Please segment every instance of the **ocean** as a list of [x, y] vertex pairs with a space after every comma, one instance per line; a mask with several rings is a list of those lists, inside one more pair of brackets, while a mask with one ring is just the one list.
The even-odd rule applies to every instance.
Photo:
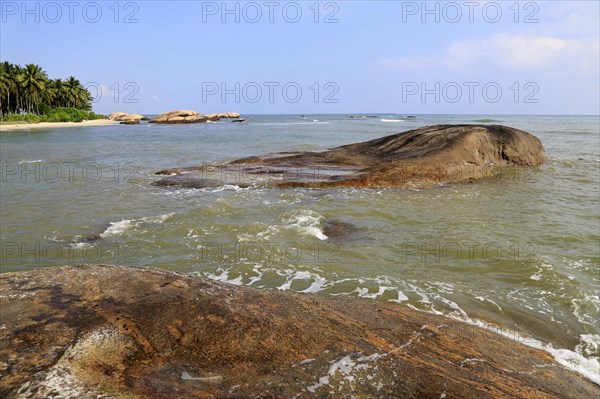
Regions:
[[[397, 302], [402, 306], [445, 315], [488, 328], [551, 353], [560, 362], [600, 383], [600, 118], [596, 116], [464, 115], [417, 115], [411, 119], [389, 114], [364, 115], [244, 115], [247, 124], [225, 122], [187, 125], [124, 125], [9, 131], [0, 133], [1, 182], [0, 199], [1, 272], [11, 272], [66, 264], [99, 263], [155, 267], [203, 276], [232, 284], [326, 295], [344, 295], [368, 300]], [[494, 178], [466, 184], [441, 184], [432, 188], [379, 188], [282, 189], [229, 186], [206, 189], [165, 188], [151, 185], [160, 169], [206, 164], [215, 165], [211, 172], [219, 178], [219, 163], [247, 156], [280, 151], [317, 151], [440, 123], [478, 123], [482, 120], [518, 128], [536, 135], [543, 143], [549, 160], [537, 168], [508, 168]]]

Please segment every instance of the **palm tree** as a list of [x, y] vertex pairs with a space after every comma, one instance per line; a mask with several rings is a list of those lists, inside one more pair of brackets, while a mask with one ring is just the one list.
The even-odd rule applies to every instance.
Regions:
[[27, 64], [18, 78], [19, 84], [25, 95], [27, 102], [27, 112], [33, 112], [35, 106], [37, 112], [39, 115], [39, 102], [43, 98], [48, 80], [47, 74], [40, 66], [33, 64]]
[[47, 108], [73, 107], [90, 111], [93, 98], [90, 93], [75, 77], [71, 76], [64, 81], [60, 79], [49, 80], [46, 73], [40, 66], [33, 64], [27, 64], [23, 69], [18, 65], [0, 61], [0, 116], [13, 113], [34, 113], [46, 112]]
[[84, 109], [89, 109], [91, 106], [91, 102], [93, 99], [90, 92], [75, 78], [73, 76], [69, 76], [64, 83], [67, 106], [79, 108]]
[[[4, 107], [6, 106], [8, 112], [10, 112], [10, 94], [14, 89], [15, 83], [10, 77], [9, 73], [2, 68], [0, 70], [0, 115], [4, 115]], [[6, 97], [6, 101], [4, 101], [5, 95]]]
[[61, 79], [55, 79], [49, 81], [46, 89], [46, 103], [53, 108], [58, 107], [65, 107], [65, 100], [64, 102], [65, 95], [65, 89], [63, 83]]
[[27, 64], [23, 70], [20, 78], [20, 82], [24, 93], [29, 102], [28, 112], [33, 112], [35, 106], [37, 114], [39, 114], [39, 102], [43, 99], [46, 86], [48, 79], [46, 72], [39, 66], [34, 64]]
[[79, 81], [73, 76], [69, 76], [66, 80], [64, 84], [65, 90], [65, 97], [67, 106], [72, 107], [76, 107], [79, 101], [80, 97], [80, 89], [81, 85]]
[[[20, 99], [19, 95], [20, 93], [19, 86], [17, 82], [17, 77], [20, 73], [21, 70], [19, 66], [10, 63], [5, 61], [5, 62], [0, 63], [0, 96], [1, 94], [0, 109], [3, 113], [5, 108], [7, 113], [17, 112], [19, 107]], [[4, 95], [6, 95], [6, 102], [4, 99]], [[13, 101], [10, 100], [12, 96]]]

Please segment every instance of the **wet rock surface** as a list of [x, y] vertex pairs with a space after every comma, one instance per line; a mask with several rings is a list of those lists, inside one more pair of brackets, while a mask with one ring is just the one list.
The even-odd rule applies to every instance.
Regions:
[[129, 398], [465, 398], [593, 398], [600, 394], [600, 387], [557, 363], [547, 354], [496, 334], [443, 317], [411, 310], [403, 306], [372, 301], [297, 294], [228, 285], [201, 278], [153, 269], [90, 265], [63, 267], [0, 275], [0, 397]]
[[[360, 143], [346, 145], [322, 152], [289, 152], [261, 155], [236, 160], [220, 165], [214, 165], [160, 170], [157, 175], [189, 173], [188, 179], [194, 178], [200, 188], [205, 186], [200, 181], [212, 173], [210, 179], [217, 180], [216, 168], [221, 175], [235, 176], [235, 181], [221, 182], [231, 184], [242, 183], [261, 186], [290, 187], [324, 187], [343, 186], [366, 187], [407, 187], [424, 186], [442, 183], [467, 182], [492, 176], [502, 167], [539, 165], [545, 161], [545, 153], [541, 141], [527, 132], [500, 125], [434, 125]], [[188, 183], [185, 187], [195, 187]]]

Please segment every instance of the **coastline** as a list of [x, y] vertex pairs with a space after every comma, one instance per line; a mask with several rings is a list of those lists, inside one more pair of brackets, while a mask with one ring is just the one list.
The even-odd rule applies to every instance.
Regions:
[[38, 129], [53, 128], [79, 127], [98, 126], [113, 125], [121, 123], [120, 122], [108, 120], [109, 119], [98, 119], [96, 120], [87, 120], [80, 122], [43, 122], [31, 124], [25, 123], [6, 124], [0, 123], [0, 132], [18, 130]]

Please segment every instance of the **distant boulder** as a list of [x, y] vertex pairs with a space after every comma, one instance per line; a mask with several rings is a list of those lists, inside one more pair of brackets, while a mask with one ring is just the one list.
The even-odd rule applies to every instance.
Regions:
[[172, 111], [158, 115], [155, 119], [152, 120], [148, 123], [167, 124], [175, 124], [198, 123], [206, 122], [211, 119], [207, 115], [201, 114], [194, 111], [188, 110], [175, 110], [177, 111]]
[[123, 112], [116, 112], [114, 113], [110, 113], [112, 114], [108, 115], [107, 119], [117, 121], [120, 119], [117, 119], [127, 115], [127, 113]]
[[124, 122], [132, 122], [136, 121], [147, 120], [143, 115], [139, 114], [130, 114], [123, 112], [117, 112], [109, 115], [108, 118], [110, 120]]
[[206, 114], [205, 116], [207, 117], [209, 121], [211, 121], [215, 122], [220, 120], [220, 114]]
[[229, 118], [233, 119], [240, 118], [240, 114], [236, 112], [227, 112], [223, 113], [209, 114], [205, 115], [212, 121], [213, 120], [218, 120], [222, 118]]

